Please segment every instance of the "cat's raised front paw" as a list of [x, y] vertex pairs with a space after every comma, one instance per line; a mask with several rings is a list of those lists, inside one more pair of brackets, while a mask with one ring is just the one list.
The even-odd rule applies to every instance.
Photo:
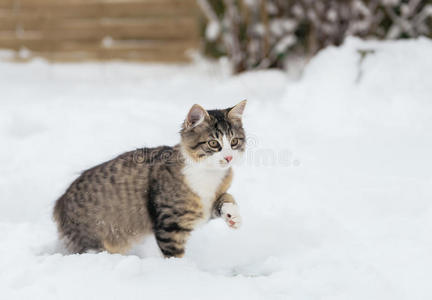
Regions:
[[237, 205], [232, 203], [224, 203], [221, 208], [221, 215], [222, 217], [228, 225], [230, 227], [236, 229], [240, 227], [242, 221], [241, 217], [239, 213], [239, 210]]

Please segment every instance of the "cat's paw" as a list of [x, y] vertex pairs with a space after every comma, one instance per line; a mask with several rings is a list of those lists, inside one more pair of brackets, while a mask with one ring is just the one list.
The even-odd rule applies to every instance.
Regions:
[[240, 216], [238, 207], [236, 204], [230, 203], [224, 203], [221, 208], [221, 215], [222, 217], [228, 225], [230, 227], [235, 229], [239, 228], [242, 222], [241, 216]]

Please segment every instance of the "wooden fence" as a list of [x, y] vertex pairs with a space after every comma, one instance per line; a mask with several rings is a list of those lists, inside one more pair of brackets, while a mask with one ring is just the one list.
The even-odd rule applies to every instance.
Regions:
[[0, 0], [0, 49], [11, 49], [17, 51], [17, 59], [24, 59], [28, 57], [19, 54], [27, 53], [24, 49], [30, 50], [31, 56], [41, 56], [53, 61], [98, 60], [120, 59], [125, 60], [172, 62], [188, 60], [185, 51], [191, 48], [197, 48], [199, 43], [196, 0]]

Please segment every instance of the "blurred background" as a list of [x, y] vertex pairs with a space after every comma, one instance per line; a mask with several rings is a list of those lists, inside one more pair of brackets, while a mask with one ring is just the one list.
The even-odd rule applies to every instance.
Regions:
[[0, 49], [11, 49], [15, 51], [14, 60], [24, 61], [36, 56], [45, 58], [51, 61], [114, 60], [150, 62], [180, 62], [188, 60], [187, 49], [195, 49], [209, 58], [229, 57], [233, 71], [237, 73], [250, 69], [287, 68], [289, 61], [302, 59], [307, 61], [320, 50], [329, 45], [340, 45], [347, 36], [386, 40], [413, 38], [432, 35], [432, 0], [330, 0], [324, 1], [302, 0], [62, 0], [0, 0]]
[[[432, 137], [432, 0], [44, 0], [0, 0], [0, 299], [143, 299], [324, 300], [432, 300]], [[141, 243], [127, 255], [92, 254], [64, 255], [52, 218], [52, 206], [82, 171], [134, 149], [178, 144], [180, 127], [192, 105], [197, 103], [208, 109], [231, 107], [244, 99], [248, 100], [243, 119], [247, 135], [247, 149], [244, 160], [234, 167], [235, 178], [230, 190], [239, 204], [244, 225], [237, 231], [229, 230], [221, 219], [213, 220], [191, 234], [184, 259], [161, 259], [154, 241]]]
[[198, 27], [198, 11], [196, 1], [192, 0], [88, 0], [0, 0], [0, 48], [17, 50], [16, 60], [25, 60], [35, 56], [40, 56], [52, 61], [107, 60], [112, 59], [143, 61], [172, 62], [177, 62], [186, 60], [185, 51], [190, 48], [198, 48], [199, 44]]

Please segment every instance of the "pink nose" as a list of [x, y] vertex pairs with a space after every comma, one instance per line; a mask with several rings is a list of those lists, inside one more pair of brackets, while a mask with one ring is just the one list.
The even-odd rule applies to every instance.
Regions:
[[232, 160], [232, 156], [228, 156], [224, 157], [225, 159], [228, 163]]

